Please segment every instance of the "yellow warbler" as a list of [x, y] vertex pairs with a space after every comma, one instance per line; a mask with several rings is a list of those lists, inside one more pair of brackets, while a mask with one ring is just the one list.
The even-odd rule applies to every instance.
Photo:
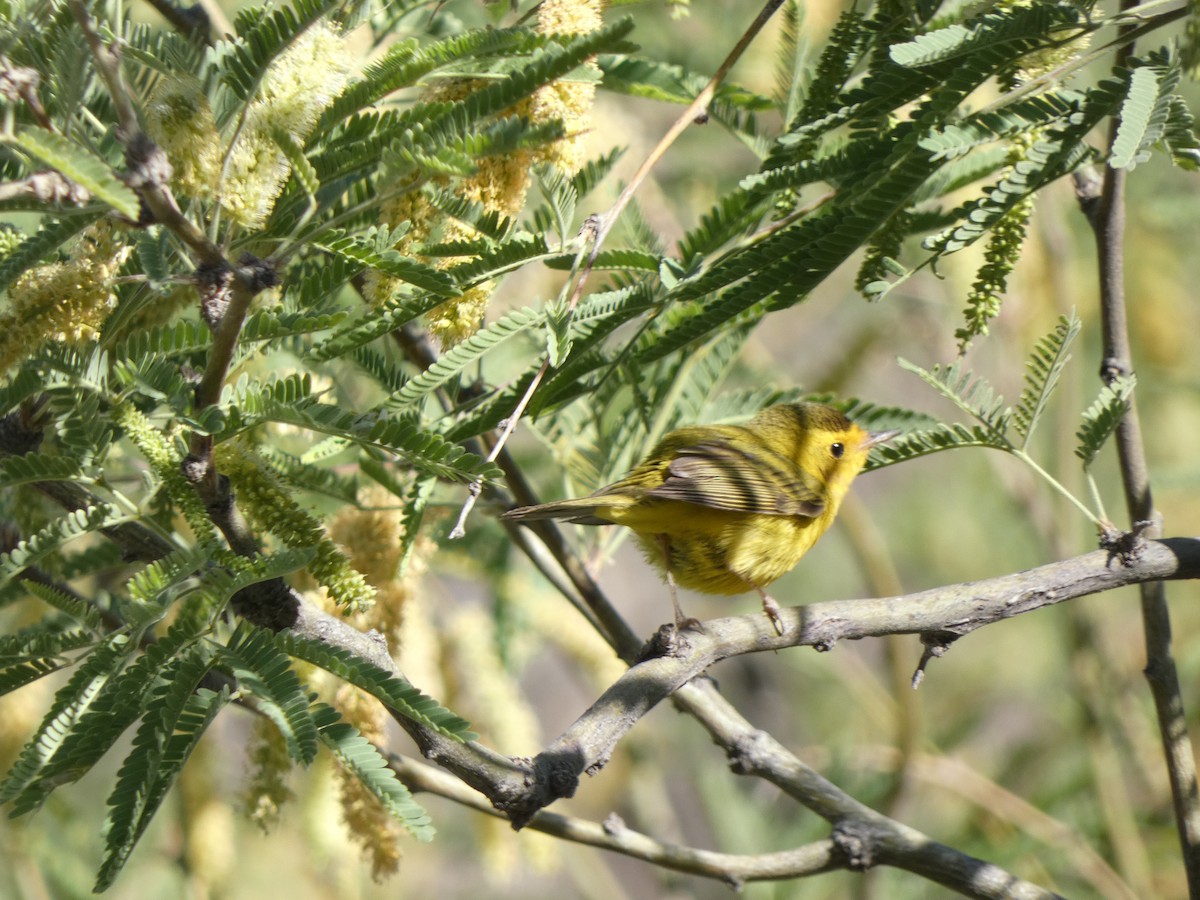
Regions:
[[830, 526], [850, 485], [865, 464], [871, 447], [895, 436], [898, 432], [868, 433], [837, 410], [814, 402], [767, 407], [744, 425], [698, 425], [671, 431], [629, 475], [589, 496], [510, 510], [501, 517], [511, 521], [558, 519], [589, 525], [619, 524], [628, 527], [638, 536], [649, 558], [666, 572], [678, 628], [695, 623], [683, 617], [675, 593], [675, 584], [706, 593], [732, 595], [752, 589], [761, 594], [764, 610], [780, 634], [783, 630], [779, 607], [763, 588], [791, 569]]

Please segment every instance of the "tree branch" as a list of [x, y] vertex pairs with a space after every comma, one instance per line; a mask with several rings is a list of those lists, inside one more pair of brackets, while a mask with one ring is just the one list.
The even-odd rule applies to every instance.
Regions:
[[[821, 602], [783, 609], [784, 634], [779, 636], [770, 622], [759, 613], [703, 622], [703, 630], [677, 633], [668, 625], [658, 633], [652, 656], [630, 669], [532, 763], [535, 774], [549, 774], [567, 790], [559, 796], [572, 796], [578, 775], [601, 770], [620, 741], [644, 714], [717, 662], [739, 655], [805, 645], [828, 651], [840, 640], [917, 633], [947, 645], [984, 625], [1078, 597], [1146, 581], [1200, 577], [1200, 539], [1180, 538], [1147, 543], [1138, 558], [1124, 565], [1103, 550], [1011, 575], [889, 598]], [[533, 785], [524, 805], [509, 810], [518, 826], [554, 797], [548, 785]], [[577, 765], [573, 778], [568, 766]]]
[[695, 717], [729, 756], [733, 772], [763, 777], [834, 825], [833, 840], [853, 870], [864, 870], [881, 864], [913, 872], [967, 896], [987, 900], [1021, 900], [1059, 896], [1010, 873], [930, 839], [917, 830], [889, 818], [856, 801], [805, 764], [770, 735], [753, 727], [731, 704], [719, 695], [711, 679], [697, 679], [680, 690], [674, 698], [677, 706]]
[[[1182, 693], [1172, 652], [1170, 616], [1163, 584], [1149, 581], [1140, 586], [1146, 660], [1145, 672], [1153, 698], [1172, 794], [1174, 812], [1191, 898], [1200, 898], [1200, 797], [1193, 746], [1188, 733]], [[1128, 328], [1124, 279], [1125, 170], [1107, 166], [1097, 195], [1095, 180], [1076, 179], [1076, 191], [1093, 232], [1097, 249], [1099, 298], [1103, 343], [1100, 377], [1105, 384], [1134, 371]], [[1116, 430], [1115, 441], [1130, 523], [1150, 537], [1162, 534], [1161, 514], [1154, 507], [1135, 391]], [[1132, 55], [1136, 26], [1124, 26], [1119, 34], [1130, 39], [1116, 51], [1115, 66], [1125, 66]], [[1120, 118], [1112, 119], [1107, 143], [1110, 153], [1120, 128]], [[1122, 0], [1122, 13], [1137, 5], [1128, 0]]]

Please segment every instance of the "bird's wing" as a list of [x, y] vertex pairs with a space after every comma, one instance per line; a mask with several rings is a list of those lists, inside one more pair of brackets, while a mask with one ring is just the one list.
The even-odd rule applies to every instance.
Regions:
[[797, 467], [771, 453], [738, 448], [723, 440], [711, 440], [678, 449], [670, 463], [663, 484], [646, 492], [645, 496], [691, 503], [715, 509], [767, 515], [816, 517], [825, 507], [823, 492]]

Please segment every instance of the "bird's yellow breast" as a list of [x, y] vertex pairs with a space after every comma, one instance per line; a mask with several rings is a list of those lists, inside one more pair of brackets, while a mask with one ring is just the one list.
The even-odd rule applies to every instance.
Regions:
[[[650, 560], [660, 568], [668, 567], [681, 587], [705, 593], [730, 595], [764, 587], [791, 570], [827, 529], [833, 519], [836, 507], [817, 517], [763, 515], [712, 509], [675, 501], [643, 499], [634, 504], [598, 508], [595, 513], [601, 518], [628, 527], [637, 534]], [[669, 548], [670, 561], [663, 559], [664, 537]]]

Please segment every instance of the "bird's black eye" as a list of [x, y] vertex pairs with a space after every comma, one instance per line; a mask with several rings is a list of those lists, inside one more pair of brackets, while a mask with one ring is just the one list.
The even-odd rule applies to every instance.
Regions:
[[839, 442], [836, 442], [831, 445], [831, 453], [836, 458], [840, 458], [843, 456], [845, 447], [843, 443]]

